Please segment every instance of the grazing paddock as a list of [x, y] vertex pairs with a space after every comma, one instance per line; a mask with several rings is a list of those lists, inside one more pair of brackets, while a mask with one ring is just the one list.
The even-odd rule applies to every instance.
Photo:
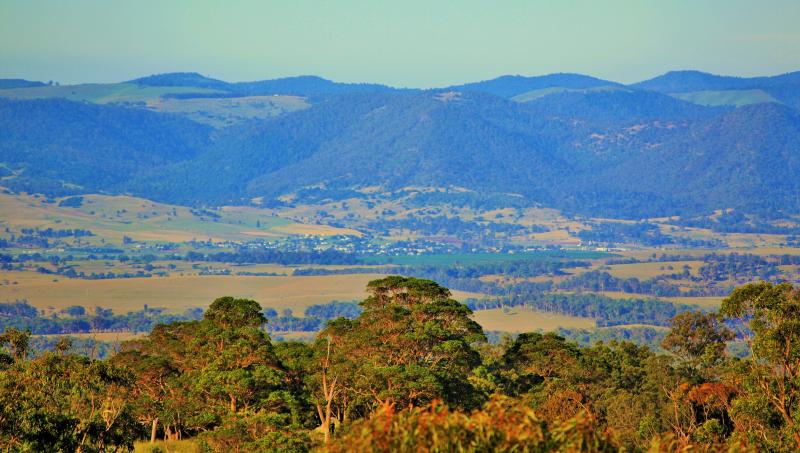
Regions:
[[527, 332], [539, 330], [551, 331], [560, 327], [567, 328], [593, 328], [597, 325], [594, 319], [581, 317], [576, 317], [532, 310], [521, 307], [516, 307], [508, 309], [503, 308], [474, 311], [474, 320], [481, 325], [485, 331], [518, 332]]
[[[652, 262], [628, 264], [611, 265], [609, 272], [612, 276], [620, 278], [630, 278], [635, 277], [641, 279], [647, 279], [661, 275], [683, 273], [683, 266], [689, 265], [691, 275], [697, 275], [697, 270], [703, 265], [703, 261], [671, 261], [669, 262]], [[668, 269], [671, 265], [672, 269]]]

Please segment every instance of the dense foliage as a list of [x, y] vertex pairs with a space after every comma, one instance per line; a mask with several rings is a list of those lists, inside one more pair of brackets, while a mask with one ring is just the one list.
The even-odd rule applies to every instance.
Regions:
[[[208, 451], [564, 451], [795, 451], [800, 445], [797, 417], [800, 410], [800, 323], [798, 317], [800, 290], [788, 284], [754, 283], [737, 288], [723, 303], [720, 313], [685, 312], [673, 317], [670, 329], [659, 336], [664, 354], [618, 339], [582, 346], [554, 333], [525, 333], [490, 346], [466, 306], [450, 299], [448, 290], [431, 281], [405, 277], [389, 277], [371, 282], [360, 312], [354, 319], [334, 318], [311, 344], [288, 342], [273, 344], [263, 328], [266, 318], [256, 301], [226, 297], [215, 300], [202, 319], [158, 325], [148, 336], [128, 342], [111, 359], [95, 360], [73, 354], [69, 341], [60, 341], [52, 351], [31, 355], [29, 332], [7, 327], [0, 338], [0, 447], [7, 451], [128, 451], [136, 439], [189, 438]], [[732, 341], [745, 342], [750, 353], [738, 359], [727, 352]]]

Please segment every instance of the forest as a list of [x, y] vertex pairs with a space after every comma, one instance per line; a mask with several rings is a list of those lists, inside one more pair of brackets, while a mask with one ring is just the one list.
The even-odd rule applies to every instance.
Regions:
[[[315, 309], [321, 317], [351, 316], [329, 319], [312, 343], [271, 341], [263, 308], [254, 300], [220, 297], [197, 320], [165, 320], [148, 334], [126, 342], [102, 361], [79, 353], [66, 337], [45, 352], [32, 347], [32, 332], [10, 327], [0, 336], [0, 447], [4, 451], [127, 451], [152, 441], [152, 451], [162, 451], [155, 441], [184, 439], [203, 451], [701, 451], [796, 451], [800, 446], [800, 322], [800, 289], [788, 283], [754, 282], [735, 288], [716, 312], [684, 311], [673, 316], [661, 343], [664, 353], [625, 341], [610, 340], [583, 347], [555, 333], [529, 332], [489, 344], [484, 329], [471, 318], [471, 308], [452, 299], [450, 291], [432, 280], [390, 276], [368, 283], [368, 297], [356, 307], [350, 304]], [[732, 343], [744, 343], [746, 354], [731, 354]], [[33, 315], [22, 303], [14, 309]]]

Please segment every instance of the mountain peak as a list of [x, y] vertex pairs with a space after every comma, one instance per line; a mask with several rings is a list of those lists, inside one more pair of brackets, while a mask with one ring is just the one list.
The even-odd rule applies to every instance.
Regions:
[[596, 88], [603, 86], [618, 86], [618, 83], [600, 79], [587, 75], [572, 73], [554, 73], [537, 76], [505, 75], [489, 80], [448, 87], [444, 90], [463, 91], [478, 91], [503, 97], [510, 98], [531, 91], [549, 88], [582, 89]]
[[205, 88], [226, 89], [229, 84], [220, 80], [207, 77], [195, 72], [174, 72], [170, 73], [156, 74], [135, 79], [128, 81], [132, 83], [145, 86], [186, 86], [200, 88]]

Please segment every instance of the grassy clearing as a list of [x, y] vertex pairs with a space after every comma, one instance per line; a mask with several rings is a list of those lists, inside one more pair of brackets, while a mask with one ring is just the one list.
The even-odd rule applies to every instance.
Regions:
[[703, 308], [710, 308], [714, 309], [718, 308], [721, 304], [723, 297], [711, 296], [713, 297], [670, 297], [662, 298], [672, 302], [693, 305], [697, 305]]
[[474, 319], [487, 331], [516, 332], [526, 332], [539, 330], [548, 331], [554, 330], [560, 327], [567, 328], [593, 328], [597, 325], [592, 318], [575, 317], [532, 310], [516, 307], [511, 309], [505, 309], [501, 308], [488, 310], [480, 310], [475, 312]]
[[139, 441], [134, 443], [134, 453], [151, 453], [155, 448], [159, 448], [160, 451], [172, 453], [201, 453], [202, 451], [199, 445], [191, 439], [184, 439], [186, 440], [168, 441], [159, 440], [152, 444], [148, 441]]
[[[697, 269], [704, 264], [702, 261], [675, 261], [673, 262], [655, 262], [615, 265], [610, 266], [609, 273], [615, 277], [624, 278], [630, 278], [635, 277], [641, 279], [647, 279], [661, 275], [679, 273], [683, 272], [683, 266], [687, 265], [691, 267], [690, 271], [693, 275], [697, 275]], [[668, 269], [671, 265], [672, 269]]]
[[709, 106], [717, 106], [728, 105], [739, 106], [757, 103], [774, 102], [779, 102], [768, 93], [760, 89], [750, 89], [746, 90], [724, 90], [712, 91], [714, 90], [679, 93], [672, 93], [671, 96], [690, 102], [697, 104]]
[[305, 99], [297, 96], [249, 96], [245, 97], [223, 98], [204, 98], [188, 99], [152, 98], [147, 101], [147, 108], [157, 111], [184, 115], [195, 121], [208, 124], [217, 127], [229, 126], [238, 122], [251, 119], [264, 119], [303, 109], [309, 106]]

